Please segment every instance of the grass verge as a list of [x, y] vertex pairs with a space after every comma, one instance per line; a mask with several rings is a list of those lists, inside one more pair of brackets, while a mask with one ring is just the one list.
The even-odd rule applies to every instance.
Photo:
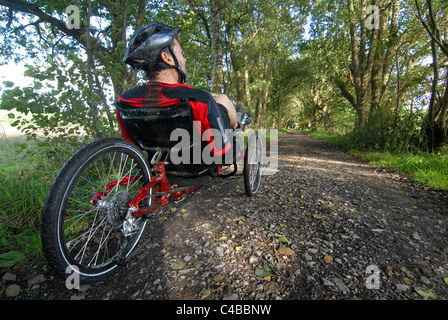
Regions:
[[80, 146], [67, 139], [62, 143], [39, 141], [28, 141], [22, 136], [7, 137], [0, 137], [0, 267], [10, 267], [16, 263], [21, 262], [29, 264], [43, 259], [40, 234], [40, 226], [41, 212], [50, 186], [58, 171], [65, 161]]
[[341, 136], [332, 134], [325, 132], [319, 132], [301, 131], [331, 144], [345, 149], [350, 152], [359, 156], [370, 163], [370, 164], [388, 168], [400, 173], [407, 173], [418, 183], [431, 189], [438, 190], [448, 191], [448, 154], [442, 153], [434, 154], [430, 154], [422, 152], [417, 152], [413, 153], [409, 152], [369, 151], [349, 148], [350, 142], [346, 140]]
[[48, 189], [48, 180], [43, 176], [42, 167], [36, 161], [16, 154], [12, 143], [8, 144], [3, 141], [0, 150], [1, 165], [0, 166], [0, 255], [0, 266], [2, 266], [6, 259], [3, 255], [9, 252], [20, 252], [25, 259], [32, 261], [41, 258], [41, 248], [39, 228], [40, 214]]

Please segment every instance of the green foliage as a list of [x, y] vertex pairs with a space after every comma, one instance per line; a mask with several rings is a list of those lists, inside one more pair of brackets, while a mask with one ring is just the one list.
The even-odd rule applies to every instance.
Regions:
[[57, 137], [50, 140], [42, 140], [28, 139], [24, 141], [13, 142], [3, 141], [0, 151], [1, 162], [0, 167], [0, 252], [19, 251], [23, 253], [29, 261], [42, 258], [40, 239], [40, 216], [47, 193], [52, 182], [57, 173], [68, 158], [86, 142], [74, 137], [69, 138]]
[[42, 177], [35, 166], [32, 170], [22, 167], [21, 169], [12, 173], [4, 172], [0, 173], [0, 203], [2, 203], [0, 217], [0, 252], [12, 250], [17, 250], [23, 253], [32, 260], [40, 255], [40, 231], [39, 227], [40, 215], [49, 185], [46, 181], [45, 177]]
[[357, 137], [353, 134], [343, 136], [343, 135], [332, 134], [328, 132], [304, 131], [312, 135], [317, 138], [324, 140], [331, 144], [345, 149], [363, 158], [371, 164], [386, 167], [397, 172], [408, 174], [417, 182], [429, 188], [437, 190], [448, 190], [448, 152], [440, 152], [436, 154], [429, 154], [416, 149], [412, 152], [395, 150], [385, 151], [381, 147], [376, 150], [369, 148], [365, 148], [364, 142], [368, 137]]
[[407, 151], [415, 151], [420, 150], [421, 144], [421, 126], [423, 121], [424, 113], [420, 111], [403, 110], [397, 114], [393, 114], [387, 110], [382, 110], [382, 112], [374, 113], [370, 116], [369, 121], [362, 127], [349, 132], [345, 136], [345, 144], [348, 149], [371, 150], [387, 150], [396, 152]]
[[25, 259], [25, 255], [21, 252], [15, 251], [9, 251], [9, 252], [2, 254], [0, 254], [0, 268], [5, 267], [5, 268], [9, 268], [13, 266], [17, 263], [20, 262]]
[[[385, 25], [377, 31], [363, 29], [362, 2], [353, 0], [354, 12], [347, 5], [348, 1], [259, 0], [253, 1], [228, 0], [220, 9], [223, 56], [222, 91], [241, 104], [252, 114], [254, 126], [283, 128], [295, 124], [306, 130], [325, 130], [340, 134], [333, 142], [350, 149], [366, 151], [417, 154], [425, 145], [422, 132], [433, 74], [427, 59], [431, 54], [428, 35], [418, 19], [414, 0], [392, 1], [380, 0], [376, 2], [381, 8]], [[8, 110], [11, 122], [31, 139], [15, 146], [18, 158], [2, 157], [0, 183], [2, 203], [8, 203], [8, 211], [0, 217], [2, 250], [12, 250], [35, 232], [38, 213], [50, 181], [65, 161], [84, 141], [106, 136], [119, 136], [114, 107], [117, 97], [144, 79], [122, 63], [127, 41], [134, 30], [143, 24], [155, 21], [183, 28], [180, 37], [190, 76], [189, 84], [208, 91], [211, 85], [212, 37], [210, 30], [210, 0], [184, 1], [146, 1], [130, 0], [112, 5], [99, 1], [90, 2], [92, 10], [87, 10], [88, 1], [77, 1], [81, 15], [81, 29], [74, 31], [65, 30], [67, 2], [62, 0], [40, 1], [21, 1], [24, 6], [38, 6], [41, 11], [32, 15], [12, 1], [0, 7], [0, 64], [21, 61], [27, 65], [26, 76], [32, 79], [32, 85], [23, 88], [6, 77], [1, 85], [0, 108]], [[446, 27], [446, 1], [433, 0], [437, 22], [441, 30]], [[446, 65], [446, 58], [440, 56], [440, 66]], [[355, 85], [360, 78], [365, 86]], [[355, 62], [361, 60], [360, 68]]]
[[[329, 132], [334, 133], [334, 135], [323, 135], [322, 138], [329, 139], [334, 144], [336, 144], [348, 150], [373, 151], [408, 152], [414, 152], [419, 151], [422, 143], [421, 136], [421, 127], [424, 117], [424, 113], [420, 110], [402, 110], [395, 114], [383, 110], [383, 112], [379, 112], [372, 115], [369, 120], [363, 127], [352, 130], [347, 130], [343, 120], [337, 122]], [[316, 135], [320, 136], [322, 131], [318, 129]], [[349, 118], [353, 126], [354, 117]]]
[[39, 135], [75, 135], [86, 134], [90, 136], [98, 137], [113, 134], [113, 129], [108, 119], [112, 114], [107, 105], [100, 107], [101, 102], [99, 96], [92, 97], [91, 90], [85, 80], [86, 74], [85, 63], [74, 54], [70, 54], [70, 60], [54, 59], [49, 59], [41, 66], [28, 65], [24, 75], [33, 78], [33, 85], [29, 87], [13, 87], [3, 91], [1, 99], [1, 109], [18, 111], [18, 117], [12, 125], [17, 127], [25, 133], [35, 137]]
[[390, 168], [399, 172], [410, 174], [415, 181], [424, 185], [432, 189], [441, 190], [448, 190], [448, 154], [439, 153], [437, 154], [430, 154], [421, 152], [415, 153], [401, 153], [379, 152], [368, 152], [361, 155], [372, 164], [378, 165]]
[[[309, 38], [303, 42], [299, 61], [303, 62], [303, 86], [299, 93], [304, 104], [300, 122], [301, 128], [316, 130], [331, 130], [335, 132], [350, 133], [350, 140], [355, 147], [371, 149], [404, 150], [425, 148], [422, 139], [425, 132], [422, 128], [427, 112], [433, 70], [428, 65], [431, 55], [430, 38], [417, 17], [416, 1], [412, 0], [390, 2], [381, 0], [374, 2], [381, 9], [381, 28], [373, 30], [366, 28], [362, 13], [365, 9], [362, 2], [355, 0], [328, 2], [313, 1], [309, 19]], [[446, 27], [446, 1], [433, 1], [436, 21], [439, 28]], [[443, 96], [443, 92], [438, 92], [439, 101]], [[439, 107], [438, 112], [445, 109]], [[439, 60], [446, 61], [442, 56]]]
[[[58, 133], [76, 134], [82, 132], [90, 136], [100, 137], [118, 133], [113, 113], [113, 103], [121, 93], [134, 86], [141, 79], [121, 62], [127, 41], [134, 30], [142, 24], [154, 21], [180, 26], [184, 29], [179, 39], [187, 58], [190, 77], [189, 84], [202, 89], [210, 89], [211, 65], [210, 0], [202, 0], [188, 3], [175, 1], [147, 2], [144, 8], [139, 8], [140, 0], [126, 1], [127, 8], [122, 5], [109, 6], [94, 1], [87, 17], [87, 2], [79, 1], [81, 28], [75, 34], [61, 28], [55, 21], [64, 22], [67, 18], [65, 11], [66, 2], [61, 1], [37, 2], [41, 12], [39, 17], [22, 12], [21, 8], [9, 4], [15, 13], [11, 18], [8, 14], [9, 8], [0, 7], [4, 14], [0, 20], [0, 57], [5, 61], [24, 60], [30, 64], [25, 75], [33, 78], [33, 86], [26, 88], [13, 87], [9, 81], [2, 95], [1, 108], [9, 110], [15, 109], [30, 115], [14, 123], [30, 134], [36, 133], [36, 129], [43, 129], [43, 134]], [[254, 121], [259, 126], [284, 126], [298, 115], [295, 93], [285, 93], [283, 86], [287, 82], [283, 74], [278, 71], [280, 66], [289, 65], [297, 48], [298, 41], [302, 36], [301, 31], [309, 2], [304, 1], [282, 0], [249, 2], [231, 0], [220, 8], [222, 24], [223, 56], [226, 66], [222, 81], [223, 91], [235, 100], [244, 95], [247, 109], [254, 115]], [[92, 50], [88, 48], [86, 30], [90, 33]], [[90, 18], [90, 31], [84, 28]], [[247, 76], [243, 83], [243, 74]], [[124, 33], [123, 26], [128, 26]]]

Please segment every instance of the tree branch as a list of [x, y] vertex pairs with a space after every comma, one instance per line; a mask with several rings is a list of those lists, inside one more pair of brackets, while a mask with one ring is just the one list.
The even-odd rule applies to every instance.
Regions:
[[[27, 2], [22, 0], [0, 0], [0, 5], [4, 6], [8, 8], [13, 11], [31, 14], [39, 18], [40, 22], [46, 22], [50, 24], [58, 29], [62, 32], [71, 37], [86, 48], [87, 48], [87, 34], [88, 30], [84, 29], [69, 29], [66, 25], [66, 23], [46, 13], [39, 8], [39, 6]], [[109, 51], [103, 46], [94, 38], [91, 38], [91, 45], [95, 50], [97, 52], [109, 53]]]
[[420, 7], [418, 3], [418, 0], [414, 0], [417, 8], [418, 14], [417, 18], [419, 19], [426, 30], [433, 40], [437, 43], [444, 55], [448, 57], [448, 47], [446, 47], [440, 38], [440, 32], [439, 34], [438, 29], [433, 13], [432, 2], [428, 1], [429, 10], [430, 14], [430, 21], [432, 25], [433, 23], [433, 29], [436, 33], [435, 35], [433, 32], [427, 24], [422, 18], [422, 13]]

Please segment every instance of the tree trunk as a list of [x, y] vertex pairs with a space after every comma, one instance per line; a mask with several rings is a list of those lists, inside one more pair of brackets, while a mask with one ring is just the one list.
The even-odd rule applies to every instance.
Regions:
[[236, 84], [237, 98], [237, 105], [245, 106], [244, 105], [244, 86], [241, 67], [237, 56], [235, 52], [235, 49], [234, 36], [229, 27], [226, 30], [229, 43], [229, 47], [232, 66], [235, 73]]
[[246, 52], [244, 55], [244, 63], [245, 67], [244, 71], [244, 75], [246, 99], [247, 106], [246, 111], [250, 113], [253, 112], [252, 106], [252, 102], [250, 90], [250, 83], [248, 65], [249, 67], [248, 56]]
[[441, 104], [439, 116], [437, 123], [437, 126], [440, 128], [441, 134], [442, 143], [447, 141], [448, 139], [448, 67], [445, 73], [446, 77], [445, 82], [445, 91], [442, 101], [441, 99]]
[[[381, 2], [381, 10], [379, 28], [378, 30], [372, 30], [373, 39], [372, 40], [373, 45], [371, 49], [370, 54], [373, 52], [374, 59], [372, 67], [372, 80], [371, 78], [372, 91], [371, 110], [374, 111], [380, 110], [380, 108], [384, 107], [384, 99], [387, 95], [390, 75], [393, 63], [392, 61], [396, 53], [399, 46], [406, 36], [404, 33], [399, 40], [398, 25], [398, 14], [400, 10], [400, 1], [395, 1], [392, 6], [385, 2]], [[386, 38], [385, 34], [389, 34]]]
[[431, 38], [431, 46], [433, 62], [433, 80], [430, 100], [427, 117], [422, 126], [422, 129], [425, 141], [427, 145], [428, 151], [433, 152], [437, 151], [444, 143], [448, 141], [448, 68], [445, 77], [445, 91], [441, 99], [437, 99], [438, 94], [439, 72], [438, 54], [437, 50], [440, 49], [443, 54], [448, 58], [448, 44], [442, 39], [438, 21], [436, 20], [437, 15], [434, 11], [432, 0], [427, 0], [428, 9], [428, 13], [426, 17], [427, 21], [423, 19], [422, 13], [418, 1], [416, 0], [415, 3], [418, 10], [418, 17], [419, 19]]
[[[349, 23], [351, 51], [351, 55], [353, 63], [353, 67], [350, 71], [352, 75], [356, 96], [354, 107], [357, 115], [357, 127], [359, 128], [363, 127], [367, 119], [369, 105], [371, 86], [369, 80], [372, 68], [373, 60], [370, 55], [367, 61], [366, 52], [366, 38], [365, 13], [361, 20], [360, 36], [360, 43], [358, 46], [358, 38], [356, 24], [355, 20], [356, 14], [353, 0], [348, 0], [347, 2], [349, 15]], [[365, 1], [361, 0], [361, 7], [365, 6]]]
[[223, 50], [222, 41], [223, 43], [221, 28], [221, 13], [220, 0], [210, 0], [211, 28], [210, 27], [211, 35], [211, 48], [212, 52], [211, 71], [211, 95], [217, 95], [222, 93], [223, 71]]
[[[91, 1], [89, 0], [87, 2], [86, 14], [86, 18], [87, 26], [86, 24], [87, 31], [86, 33], [87, 37], [86, 41], [87, 63], [87, 82], [89, 88], [93, 88], [93, 77], [92, 72], [94, 68], [93, 51], [91, 45], [90, 21], [91, 19]], [[96, 98], [93, 91], [89, 91], [87, 95], [87, 103], [90, 109], [90, 116], [93, 121], [93, 126], [90, 128], [94, 137], [100, 136], [100, 132], [98, 124], [99, 118], [99, 114], [97, 106]]]
[[437, 119], [437, 124], [441, 131], [442, 135], [442, 140], [447, 142], [448, 138], [448, 67], [445, 73], [445, 93], [441, 102], [439, 117], [438, 121]]

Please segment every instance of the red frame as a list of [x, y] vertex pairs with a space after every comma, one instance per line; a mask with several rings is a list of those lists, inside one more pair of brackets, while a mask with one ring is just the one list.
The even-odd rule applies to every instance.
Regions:
[[[185, 190], [179, 191], [174, 191], [178, 189], [177, 187], [171, 187], [166, 177], [165, 168], [164, 162], [154, 162], [155, 166], [151, 169], [155, 174], [151, 176], [151, 181], [145, 187], [141, 188], [139, 192], [129, 204], [128, 203], [129, 208], [133, 208], [133, 212], [134, 216], [139, 217], [143, 214], [149, 213], [165, 205], [171, 196], [173, 196], [175, 201], [181, 201], [188, 193], [193, 191], [199, 188], [199, 185]], [[140, 208], [139, 206], [140, 202], [148, 196], [148, 192], [153, 188], [153, 203], [152, 205], [146, 208]], [[164, 193], [159, 196], [154, 196], [154, 195], [158, 193]], [[153, 204], [158, 201], [160, 203]]]
[[96, 192], [92, 200], [92, 203], [95, 207], [101, 199], [109, 194], [110, 191], [118, 184], [122, 186], [126, 186], [130, 183], [139, 178], [138, 176], [129, 176], [129, 173], [119, 181], [115, 181], [106, 184], [105, 191], [101, 192]]
[[[171, 187], [166, 177], [164, 162], [154, 162], [154, 167], [150, 170], [154, 173], [151, 177], [151, 181], [145, 186], [141, 188], [136, 196], [130, 201], [128, 205], [132, 210], [134, 216], [138, 218], [144, 214], [146, 214], [158, 209], [163, 206], [164, 206], [171, 196], [174, 198], [174, 201], [181, 201], [189, 193], [194, 191], [201, 186], [197, 186], [177, 191], [178, 187]], [[101, 199], [109, 194], [110, 191], [118, 184], [122, 186], [126, 186], [139, 178], [139, 176], [131, 176], [127, 175], [120, 180], [107, 183], [104, 191], [100, 192], [96, 192], [92, 200], [92, 203], [95, 207]], [[140, 208], [140, 202], [146, 198], [151, 188], [153, 188], [152, 199], [152, 204], [148, 207], [144, 207]]]

